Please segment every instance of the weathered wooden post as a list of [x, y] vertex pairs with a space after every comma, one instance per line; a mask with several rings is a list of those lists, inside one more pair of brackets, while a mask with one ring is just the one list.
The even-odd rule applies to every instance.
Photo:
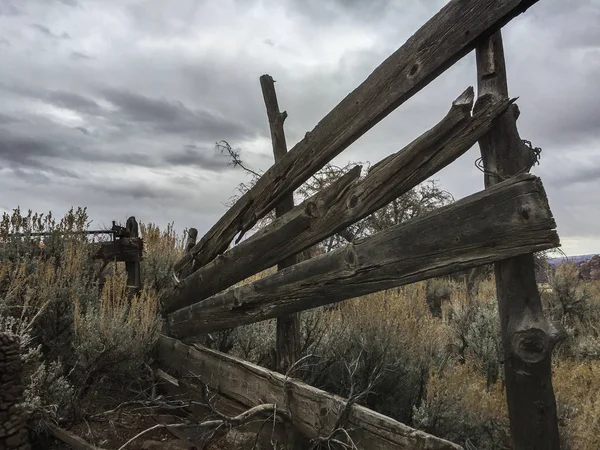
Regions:
[[[554, 346], [563, 337], [563, 331], [558, 325], [551, 323], [543, 316], [541, 302], [535, 277], [533, 254], [528, 254], [494, 263], [504, 357], [504, 367], [512, 443], [516, 450], [529, 449], [560, 450], [556, 403], [552, 384], [551, 359]], [[485, 172], [485, 186], [489, 187], [521, 172], [528, 172], [534, 162], [531, 151], [520, 138], [516, 124], [519, 109], [514, 104], [497, 122], [496, 126], [479, 141]], [[475, 110], [494, 100], [508, 97], [508, 89], [501, 31], [497, 32], [490, 37], [482, 41], [476, 50], [478, 81], [478, 99]], [[524, 221], [529, 220], [529, 211], [524, 207], [520, 213]]]
[[[190, 228], [187, 233], [186, 244], [185, 242], [184, 253], [186, 254], [190, 253], [192, 248], [196, 245], [196, 242], [198, 234], [198, 230], [195, 228]], [[192, 260], [190, 264], [184, 267], [179, 274], [179, 279], [183, 279], [190, 275], [194, 270], [193, 266], [196, 260]]]
[[[276, 367], [279, 372], [285, 374], [299, 358], [300, 344], [299, 313], [277, 317], [276, 346]], [[286, 111], [280, 113], [273, 78], [269, 75], [261, 75], [260, 81], [267, 112], [271, 135], [275, 164], [287, 154], [287, 146], [283, 126], [284, 122], [287, 117]], [[283, 197], [280, 203], [276, 205], [276, 216], [280, 217], [294, 208], [293, 192]], [[293, 265], [298, 261], [295, 254], [278, 263], [278, 271]]]
[[131, 243], [136, 243], [138, 250], [138, 254], [134, 256], [134, 258], [126, 260], [125, 264], [127, 275], [127, 286], [131, 289], [132, 293], [136, 293], [140, 291], [141, 287], [141, 267], [140, 262], [142, 254], [142, 242], [139, 236], [139, 227], [135, 217], [131, 216], [126, 220], [126, 237], [120, 239], [129, 239]]

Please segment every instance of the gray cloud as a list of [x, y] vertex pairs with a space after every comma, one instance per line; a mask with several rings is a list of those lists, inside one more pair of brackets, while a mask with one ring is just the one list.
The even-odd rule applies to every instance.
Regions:
[[94, 59], [91, 57], [81, 52], [75, 51], [73, 51], [72, 53], [71, 51], [70, 58], [73, 60], [78, 61]]
[[21, 9], [16, 6], [15, 4], [8, 0], [3, 0], [0, 4], [0, 16], [20, 16], [22, 13]]
[[56, 34], [52, 32], [49, 28], [43, 25], [39, 24], [35, 23], [37, 24], [33, 24], [30, 26], [46, 36], [55, 39], [70, 39], [70, 35], [68, 33], [64, 32], [60, 34]]
[[114, 105], [119, 108], [119, 112], [126, 121], [147, 127], [156, 132], [195, 136], [199, 138], [218, 139], [218, 137], [226, 134], [238, 138], [242, 138], [252, 134], [246, 127], [207, 110], [199, 109], [192, 110], [179, 101], [175, 101], [153, 98], [128, 91], [107, 88], [102, 90], [104, 97]]
[[78, 175], [74, 172], [65, 168], [54, 166], [43, 161], [44, 158], [55, 156], [63, 152], [61, 149], [52, 144], [24, 137], [12, 136], [7, 133], [2, 133], [2, 137], [0, 137], [0, 164], [3, 169], [8, 168], [18, 177], [24, 180], [39, 182], [43, 179], [50, 181], [48, 174], [59, 177], [78, 178]]
[[0, 124], [8, 124], [12, 123], [19, 122], [19, 119], [5, 114], [0, 113]]
[[50, 91], [41, 97], [45, 100], [57, 106], [85, 113], [96, 114], [100, 112], [100, 107], [96, 102], [81, 95], [72, 92], [62, 91]]
[[188, 144], [183, 147], [183, 150], [176, 153], [169, 154], [164, 158], [164, 162], [169, 164], [193, 167], [200, 167], [209, 170], [218, 172], [231, 169], [230, 161], [228, 156], [221, 153], [212, 148], [199, 146], [192, 144]]
[[[315, 0], [204, 2], [181, 0], [175, 9], [167, 2], [79, 2], [71, 0], [0, 1], [0, 40], [3, 56], [0, 78], [0, 187], [4, 204], [64, 212], [72, 203], [88, 206], [97, 222], [131, 216], [161, 224], [174, 220], [178, 226], [197, 226], [203, 233], [218, 219], [239, 182], [248, 180], [243, 172], [228, 165], [228, 159], [214, 151], [214, 142], [224, 139], [241, 152], [243, 160], [254, 169], [266, 170], [274, 161], [259, 76], [267, 72], [275, 78], [280, 107], [290, 114], [284, 126], [290, 149], [447, 1], [418, 2]], [[511, 95], [519, 97], [521, 135], [543, 149], [541, 164], [533, 169], [544, 181], [561, 236], [597, 246], [588, 252], [600, 251], [600, 239], [594, 225], [600, 221], [597, 193], [600, 160], [594, 155], [600, 143], [600, 30], [600, 3], [594, 0], [540, 2], [506, 26], [503, 30]], [[457, 95], [470, 85], [476, 85], [475, 58], [470, 54], [400, 107], [334, 160], [341, 165], [352, 159], [374, 163], [407, 144], [442, 118]], [[457, 199], [483, 188], [483, 177], [472, 164], [480, 152], [477, 145], [436, 177]]]

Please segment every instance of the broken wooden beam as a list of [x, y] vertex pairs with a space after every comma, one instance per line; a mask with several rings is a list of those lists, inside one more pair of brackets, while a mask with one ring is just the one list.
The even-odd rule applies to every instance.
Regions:
[[95, 256], [96, 258], [110, 261], [115, 260], [121, 262], [133, 262], [141, 260], [143, 249], [143, 240], [139, 238], [120, 238], [113, 241], [100, 242], [92, 245], [98, 247]]
[[[278, 317], [276, 323], [276, 368], [281, 373], [286, 373], [294, 364], [298, 360], [300, 351], [300, 320], [299, 313]], [[270, 129], [275, 163], [281, 161], [287, 153], [287, 146], [283, 124], [287, 116], [287, 112], [280, 112], [273, 78], [266, 74], [259, 77], [263, 95]], [[281, 217], [294, 208], [293, 192], [283, 197], [275, 207], [276, 217]], [[298, 263], [295, 253], [287, 256], [278, 262], [278, 271]]]
[[521, 175], [405, 223], [393, 227], [340, 249], [298, 264], [257, 281], [231, 289], [168, 315], [168, 327], [171, 335], [179, 338], [247, 324], [344, 300], [426, 279], [444, 275], [519, 255], [556, 247], [559, 243], [553, 219], [541, 181], [532, 175]]
[[[541, 301], [535, 277], [535, 265], [532, 253], [528, 253], [495, 263], [495, 275], [500, 322], [507, 401], [512, 444], [516, 450], [537, 449], [560, 450], [560, 444], [556, 403], [552, 382], [552, 353], [554, 345], [567, 335], [560, 324], [550, 322], [543, 314]], [[490, 187], [509, 177], [529, 171], [534, 162], [533, 153], [521, 140], [516, 123], [518, 109], [515, 105], [498, 120], [495, 127], [479, 141], [485, 171], [485, 186]], [[476, 109], [502, 98], [508, 98], [508, 89], [501, 31], [481, 42], [476, 51], [479, 96]]]
[[[361, 85], [349, 94], [336, 106], [279, 162], [270, 168], [249, 191], [244, 194], [198, 242], [192, 252], [197, 267], [203, 266], [225, 251], [237, 234], [243, 234], [277, 205], [283, 197], [296, 189], [312, 175], [385, 117], [418, 92], [462, 57], [474, 49], [482, 38], [488, 36], [534, 4], [538, 0], [451, 0], [398, 49], [379, 66], [372, 73]], [[176, 273], [190, 261], [183, 258], [175, 266]]]
[[[340, 397], [315, 388], [300, 381], [269, 370], [226, 354], [199, 346], [188, 346], [175, 339], [162, 335], [159, 339], [155, 348], [156, 357], [185, 377], [207, 387], [212, 391], [243, 405], [250, 407], [266, 403], [271, 403], [288, 412], [294, 426], [301, 434], [309, 439], [323, 438], [330, 434], [346, 404], [346, 400]], [[460, 446], [409, 427], [390, 418], [354, 403], [349, 409], [346, 427], [357, 448], [367, 448], [371, 450], [460, 450]], [[342, 435], [336, 435], [342, 440]]]
[[358, 165], [341, 178], [248, 239], [229, 250], [191, 275], [174, 288], [166, 291], [161, 298], [162, 312], [169, 313], [211, 296], [256, 273], [271, 267], [283, 258], [301, 252], [385, 206], [454, 161], [477, 143], [478, 139], [491, 129], [496, 118], [502, 115], [511, 103], [507, 100], [491, 103], [471, 116], [474, 95], [473, 88], [468, 88], [455, 100], [446, 116], [435, 126], [398, 152], [389, 156], [374, 166], [361, 182], [355, 181], [359, 176], [361, 169]]

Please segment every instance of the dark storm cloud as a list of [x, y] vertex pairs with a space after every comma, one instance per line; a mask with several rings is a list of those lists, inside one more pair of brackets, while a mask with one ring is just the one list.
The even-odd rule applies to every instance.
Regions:
[[52, 143], [27, 137], [17, 136], [13, 135], [6, 130], [0, 130], [0, 159], [20, 165], [31, 165], [37, 157], [58, 156], [62, 151]]
[[250, 136], [252, 132], [242, 124], [234, 122], [207, 110], [189, 108], [179, 101], [175, 101], [153, 98], [129, 91], [117, 89], [102, 89], [102, 93], [106, 99], [119, 109], [119, 113], [128, 121], [139, 125], [146, 126], [155, 132], [194, 136], [200, 139], [218, 139], [226, 134], [230, 138], [241, 138]]
[[22, 179], [31, 180], [40, 180], [41, 177], [47, 177], [46, 173], [59, 177], [78, 178], [75, 173], [67, 169], [48, 164], [42, 160], [42, 158], [55, 156], [61, 153], [61, 150], [54, 145], [49, 143], [25, 137], [13, 136], [0, 130], [0, 167], [3, 169], [9, 169]]
[[101, 108], [94, 100], [77, 93], [64, 90], [50, 90], [42, 88], [38, 86], [30, 86], [14, 83], [4, 83], [0, 80], [0, 92], [4, 91], [11, 95], [18, 95], [51, 104], [58, 107], [64, 108], [83, 113], [90, 114], [99, 114]]
[[152, 184], [153, 183], [135, 182], [130, 182], [124, 179], [122, 183], [118, 183], [103, 185], [96, 185], [94, 189], [112, 196], [120, 198], [127, 198], [137, 200], [172, 200], [182, 197], [170, 191]]
[[60, 143], [66, 140], [59, 131], [50, 136], [46, 135], [37, 137], [17, 135], [5, 130], [0, 129], [0, 163], [4, 162], [14, 168], [23, 168], [47, 170], [57, 173], [72, 173], [71, 171], [62, 169], [76, 162], [98, 163], [111, 163], [145, 167], [158, 167], [159, 163], [153, 160], [147, 155], [135, 152], [117, 153], [111, 153], [95, 150], [93, 144], [86, 147], [80, 145]]
[[192, 144], [188, 144], [183, 147], [182, 151], [170, 154], [164, 158], [164, 162], [171, 165], [177, 165], [191, 167], [198, 167], [210, 171], [219, 172], [231, 169], [230, 161], [229, 157], [216, 150], [214, 147], [200, 146]]
[[41, 96], [41, 98], [57, 106], [85, 113], [90, 113], [94, 114], [100, 112], [100, 106], [94, 101], [81, 95], [72, 92], [62, 91], [50, 91]]

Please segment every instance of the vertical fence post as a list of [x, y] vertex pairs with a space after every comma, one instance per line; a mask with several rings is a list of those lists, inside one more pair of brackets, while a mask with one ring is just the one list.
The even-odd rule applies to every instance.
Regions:
[[139, 245], [138, 246], [138, 253], [135, 260], [125, 261], [125, 265], [127, 274], [127, 286], [131, 289], [132, 293], [136, 293], [140, 291], [141, 287], [141, 267], [140, 262], [142, 254], [142, 242], [139, 238], [139, 227], [135, 217], [131, 216], [127, 220], [126, 224], [127, 238]]
[[[198, 234], [198, 230], [195, 228], [190, 228], [187, 233], [186, 244], [185, 242], [184, 253], [186, 254], [190, 253], [192, 249], [196, 244]], [[196, 260], [192, 260], [188, 265], [183, 268], [179, 274], [180, 279], [183, 280], [193, 272], [193, 266]]]
[[22, 399], [24, 388], [22, 377], [22, 365], [20, 353], [20, 343], [18, 337], [5, 333], [0, 333], [0, 449], [28, 450], [30, 447], [28, 437], [26, 412], [18, 406]]
[[[298, 360], [300, 343], [299, 324], [299, 313], [277, 318], [276, 345], [276, 367], [279, 372], [285, 374], [294, 363]], [[260, 81], [267, 112], [271, 134], [274, 157], [276, 163], [287, 154], [287, 148], [283, 125], [287, 115], [286, 111], [280, 113], [273, 78], [268, 75], [261, 75]], [[278, 218], [294, 208], [293, 194], [288, 194], [276, 207], [276, 215]], [[294, 265], [297, 261], [297, 256], [293, 255], [280, 262], [278, 266], [278, 270]]]
[[[533, 255], [529, 254], [497, 262], [494, 267], [500, 319], [507, 401], [512, 443], [516, 450], [529, 449], [560, 450], [556, 403], [552, 383], [551, 360], [554, 345], [564, 336], [561, 327], [543, 317], [541, 301], [535, 277]], [[514, 104], [497, 122], [494, 128], [479, 141], [485, 172], [485, 186], [489, 187], [520, 172], [529, 171], [533, 163], [531, 152], [521, 139], [516, 126], [518, 108]], [[499, 97], [508, 97], [508, 88], [501, 31], [497, 32], [490, 37], [482, 41], [476, 50], [478, 82], [478, 99], [475, 109]], [[528, 212], [525, 207], [520, 213], [522, 220], [529, 220]]]

